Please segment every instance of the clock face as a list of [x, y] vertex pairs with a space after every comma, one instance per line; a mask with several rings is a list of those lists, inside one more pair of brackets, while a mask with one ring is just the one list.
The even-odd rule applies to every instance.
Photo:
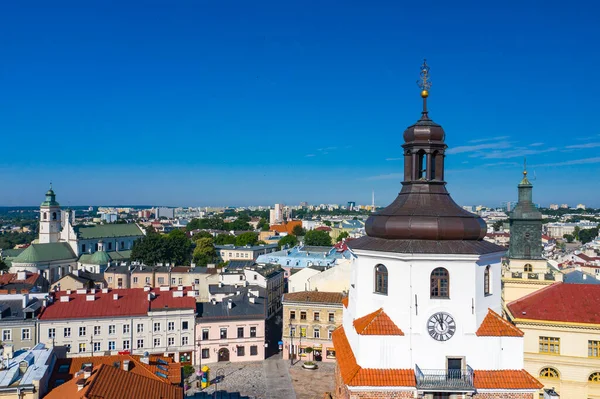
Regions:
[[456, 324], [454, 320], [450, 314], [443, 312], [439, 312], [432, 315], [429, 319], [427, 323], [427, 328], [429, 333], [432, 338], [438, 341], [446, 341], [450, 339], [454, 334], [456, 330]]

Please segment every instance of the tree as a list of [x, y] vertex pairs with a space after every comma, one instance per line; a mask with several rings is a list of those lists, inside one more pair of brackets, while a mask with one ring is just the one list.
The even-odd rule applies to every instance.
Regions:
[[200, 221], [201, 219], [194, 218], [186, 225], [186, 229], [187, 231], [191, 231], [200, 229]]
[[8, 266], [3, 259], [0, 259], [0, 270], [5, 271], [6, 271], [10, 268]]
[[188, 264], [191, 257], [192, 244], [191, 240], [187, 237], [186, 233], [180, 230], [173, 230], [165, 237], [166, 241], [166, 251], [169, 262], [178, 265]]
[[199, 231], [192, 236], [191, 240], [194, 242], [201, 238], [213, 238], [212, 234], [208, 233], [210, 232], [203, 231]]
[[568, 243], [572, 243], [574, 239], [574, 236], [571, 234], [564, 234], [563, 237]]
[[253, 246], [254, 244], [255, 246], [258, 241], [258, 234], [257, 234], [253, 232], [246, 232], [248, 233], [243, 233], [237, 236], [235, 244], [238, 246], [244, 246], [248, 245]]
[[575, 226], [573, 234], [574, 239], [578, 241], [579, 241], [579, 234], [581, 230], [579, 226]]
[[292, 234], [297, 237], [302, 236], [304, 236], [306, 233], [305, 229], [300, 225], [297, 225], [293, 227]]
[[499, 231], [504, 225], [507, 221], [506, 219], [502, 220], [498, 220], [493, 223], [493, 230], [495, 231]]
[[131, 259], [142, 262], [147, 265], [153, 266], [160, 262], [164, 262], [168, 259], [165, 241], [158, 233], [150, 232], [143, 237], [135, 241], [131, 253]]
[[342, 240], [347, 238], [349, 237], [349, 233], [346, 231], [344, 231], [340, 233], [337, 238], [337, 242], [341, 242]]
[[232, 235], [228, 234], [219, 234], [215, 237], [214, 241], [214, 245], [226, 245], [231, 244], [235, 245], [236, 243], [236, 237]]
[[283, 237], [278, 241], [278, 247], [279, 249], [283, 248], [287, 246], [289, 248], [296, 246], [298, 244], [298, 240], [296, 236], [292, 235], [287, 235]]
[[330, 226], [332, 225], [330, 221], [324, 221], [323, 223], [327, 226], [331, 227]]
[[261, 218], [258, 224], [257, 223], [257, 228], [262, 231], [268, 231], [270, 227], [269, 224], [265, 218]]
[[228, 230], [241, 231], [247, 231], [252, 230], [252, 229], [249, 223], [242, 218], [237, 219], [231, 223], [226, 223], [226, 229]]
[[311, 230], [306, 233], [304, 240], [305, 245], [318, 246], [331, 246], [332, 244], [331, 236], [325, 231], [315, 230]]
[[216, 256], [216, 251], [213, 244], [213, 239], [204, 237], [206, 238], [201, 238], [196, 241], [196, 246], [193, 253], [193, 258], [194, 262], [198, 265], [204, 266], [208, 263], [213, 262]]
[[586, 229], [581, 230], [579, 233], [579, 239], [582, 244], [585, 244], [595, 239], [598, 235], [599, 230], [597, 226], [596, 228]]

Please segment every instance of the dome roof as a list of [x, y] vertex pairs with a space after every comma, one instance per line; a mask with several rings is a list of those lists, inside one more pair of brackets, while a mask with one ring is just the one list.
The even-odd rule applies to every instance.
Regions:
[[95, 265], [104, 265], [108, 264], [111, 260], [110, 256], [104, 251], [96, 251], [92, 256], [90, 262]]
[[445, 133], [442, 127], [430, 119], [425, 111], [422, 118], [418, 122], [407, 128], [404, 132], [403, 136], [405, 143], [422, 142], [424, 143], [435, 142], [443, 143], [445, 138]]

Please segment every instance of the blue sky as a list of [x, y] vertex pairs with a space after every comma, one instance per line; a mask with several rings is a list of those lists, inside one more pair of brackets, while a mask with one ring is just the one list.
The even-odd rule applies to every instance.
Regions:
[[430, 116], [445, 128], [449, 149], [446, 163], [448, 188], [459, 204], [495, 204], [515, 198], [524, 155], [536, 175], [534, 199], [542, 204], [580, 202], [599, 207], [600, 131], [597, 120], [600, 84], [597, 74], [600, 57], [596, 3], [530, 2], [255, 1], [38, 2], [1, 2], [0, 13], [0, 205], [38, 205], [51, 180], [61, 203], [73, 205], [103, 204], [234, 205], [285, 203], [370, 202], [373, 189], [379, 206], [391, 202], [400, 188], [402, 131], [420, 117], [421, 100], [415, 82], [424, 56], [431, 67]]

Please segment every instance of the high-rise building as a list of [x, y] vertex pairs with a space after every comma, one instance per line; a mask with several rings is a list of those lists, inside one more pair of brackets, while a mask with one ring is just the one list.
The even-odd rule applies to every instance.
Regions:
[[273, 225], [282, 223], [284, 218], [284, 205], [282, 204], [275, 204], [274, 209], [270, 209], [270, 225]]
[[344, 310], [342, 326], [332, 334], [338, 365], [336, 379], [336, 398], [407, 398], [448, 399], [469, 397], [491, 399], [509, 398], [530, 399], [543, 386], [524, 369], [522, 332], [502, 318], [501, 263], [505, 248], [484, 240], [487, 225], [481, 218], [464, 210], [453, 201], [446, 189], [444, 180], [446, 148], [444, 129], [429, 118], [427, 107], [429, 69], [424, 62], [421, 73], [423, 105], [422, 118], [404, 131], [404, 178], [400, 194], [392, 204], [369, 217], [365, 227], [367, 235], [347, 243], [358, 257], [352, 266], [349, 294]]

